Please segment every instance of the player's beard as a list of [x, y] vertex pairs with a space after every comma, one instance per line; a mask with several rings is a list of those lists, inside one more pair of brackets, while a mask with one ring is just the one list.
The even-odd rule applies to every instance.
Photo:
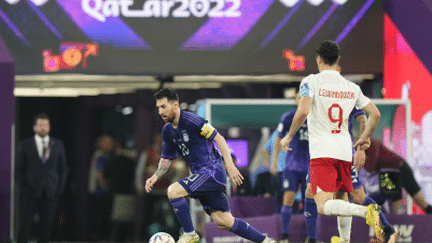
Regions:
[[166, 122], [171, 123], [173, 123], [176, 117], [175, 114], [174, 110], [173, 109], [169, 115], [168, 114], [166, 118]]

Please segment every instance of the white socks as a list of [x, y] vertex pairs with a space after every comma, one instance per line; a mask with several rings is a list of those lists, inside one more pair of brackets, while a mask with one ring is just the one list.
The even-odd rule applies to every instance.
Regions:
[[351, 216], [347, 217], [341, 216], [339, 216], [337, 217], [338, 229], [341, 240], [341, 243], [349, 242], [347, 243], [349, 243], [350, 239], [351, 228], [352, 218]]
[[356, 216], [360, 217], [365, 218], [367, 214], [367, 209], [366, 207], [361, 205], [356, 205], [339, 199], [335, 199], [333, 200], [328, 200], [324, 205], [323, 210], [324, 208], [324, 214], [326, 215], [339, 216]]
[[193, 232], [185, 232], [182, 234], [189, 236], [194, 236], [196, 233], [196, 231], [191, 231]]

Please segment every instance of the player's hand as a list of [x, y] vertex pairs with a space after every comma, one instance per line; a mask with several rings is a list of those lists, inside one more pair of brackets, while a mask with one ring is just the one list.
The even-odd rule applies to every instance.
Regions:
[[371, 143], [370, 138], [366, 138], [360, 137], [362, 138], [359, 138], [353, 146], [354, 147], [358, 149], [365, 150], [367, 150], [369, 147]]
[[354, 155], [354, 168], [358, 170], [359, 170], [364, 167], [366, 157], [365, 152], [365, 150], [361, 149], [357, 149], [357, 150]]
[[292, 139], [287, 137], [286, 135], [281, 141], [281, 145], [282, 149], [284, 152], [291, 151], [292, 149], [288, 147]]
[[270, 173], [274, 176], [276, 176], [278, 172], [277, 163], [272, 163], [270, 169]]
[[238, 169], [234, 166], [231, 166], [227, 168], [227, 172], [229, 177], [231, 181], [234, 185], [235, 186], [240, 186], [243, 182], [244, 178]]
[[148, 179], [146, 180], [145, 189], [148, 194], [152, 189], [154, 185], [157, 181], [158, 180], [158, 176], [154, 175], [152, 176]]

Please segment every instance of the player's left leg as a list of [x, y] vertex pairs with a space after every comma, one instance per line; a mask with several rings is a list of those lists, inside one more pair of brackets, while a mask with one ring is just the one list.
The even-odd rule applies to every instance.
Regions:
[[[351, 230], [352, 220], [352, 216], [338, 216], [337, 219], [338, 230], [340, 237], [340, 241], [338, 242], [345, 243], [349, 243], [350, 241]], [[335, 196], [336, 199], [341, 199], [347, 202], [348, 202], [348, 194], [344, 192], [337, 192]]]
[[267, 237], [257, 230], [241, 219], [236, 218], [229, 212], [225, 212], [213, 210], [209, 210], [210, 215], [213, 220], [220, 229], [230, 231], [244, 238], [254, 242], [263, 243], [261, 242], [270, 243], [277, 243], [272, 239]]
[[[229, 202], [226, 193], [226, 186], [217, 182], [210, 174], [198, 174], [199, 177], [195, 178], [194, 176], [180, 180], [179, 183], [184, 187], [191, 197], [198, 199], [206, 212], [209, 214], [220, 229], [230, 231], [242, 237], [254, 242], [277, 243], [271, 240], [241, 219], [234, 218], [230, 212]], [[190, 242], [195, 243], [195, 241]]]

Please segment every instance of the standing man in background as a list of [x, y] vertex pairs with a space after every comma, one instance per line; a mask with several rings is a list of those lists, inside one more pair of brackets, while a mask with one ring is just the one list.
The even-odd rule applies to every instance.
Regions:
[[16, 159], [16, 169], [15, 176], [20, 195], [19, 224], [18, 243], [27, 243], [29, 239], [31, 229], [36, 212], [40, 213], [38, 242], [48, 242], [50, 239], [57, 208], [58, 201], [64, 190], [68, 171], [64, 146], [61, 140], [49, 136], [50, 128], [50, 122], [49, 118], [46, 114], [42, 113], [36, 116], [33, 121], [33, 129], [35, 133], [34, 137], [24, 140], [19, 146]]
[[110, 216], [111, 214], [113, 197], [109, 189], [109, 182], [106, 177], [107, 164], [115, 157], [116, 141], [111, 135], [104, 134], [97, 138], [96, 149], [92, 157], [90, 165], [89, 177], [90, 207], [90, 222], [91, 241], [97, 241], [102, 240], [109, 236], [111, 227]]

